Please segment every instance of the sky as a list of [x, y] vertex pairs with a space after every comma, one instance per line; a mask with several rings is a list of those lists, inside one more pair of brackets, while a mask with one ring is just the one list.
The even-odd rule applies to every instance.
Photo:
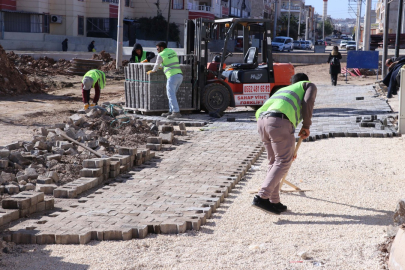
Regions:
[[[351, 9], [349, 13], [349, 0], [329, 0], [328, 3], [327, 12], [333, 19], [344, 18], [355, 18], [356, 14]], [[311, 5], [315, 8], [315, 12], [321, 15], [322, 15], [323, 11], [323, 0], [305, 0], [305, 5]], [[350, 0], [351, 6], [356, 12], [357, 10], [356, 11], [357, 4], [353, 0]], [[365, 6], [364, 2], [366, 1], [364, 0], [363, 0], [362, 13], [362, 17], [364, 16]], [[372, 9], [374, 9], [377, 2], [377, 0], [372, 0]]]

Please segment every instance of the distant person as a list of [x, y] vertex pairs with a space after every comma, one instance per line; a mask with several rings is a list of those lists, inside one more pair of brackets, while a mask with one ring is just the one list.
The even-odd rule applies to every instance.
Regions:
[[131, 63], [146, 63], [148, 62], [155, 57], [155, 54], [156, 53], [143, 51], [143, 47], [138, 43], [136, 43], [133, 48], [132, 53], [132, 55], [129, 61]]
[[[98, 103], [100, 95], [101, 89], [105, 88], [106, 82], [106, 78], [105, 73], [99, 70], [95, 69], [88, 71], [84, 76], [82, 82], [82, 95], [84, 106], [84, 110], [86, 110], [90, 107], [96, 106]], [[91, 88], [95, 88], [95, 95], [93, 99], [93, 101], [90, 105], [90, 92]]]
[[62, 51], [67, 51], [68, 49], [68, 39], [66, 38], [62, 43]]
[[337, 77], [340, 72], [341, 74], [341, 70], [340, 59], [342, 59], [341, 53], [339, 51], [337, 46], [333, 46], [333, 49], [329, 56], [328, 60], [326, 62], [330, 64], [330, 68], [329, 72], [331, 76], [332, 87], [337, 85]]
[[94, 46], [95, 41], [93, 40], [88, 46], [88, 52], [96, 52], [95, 45]]

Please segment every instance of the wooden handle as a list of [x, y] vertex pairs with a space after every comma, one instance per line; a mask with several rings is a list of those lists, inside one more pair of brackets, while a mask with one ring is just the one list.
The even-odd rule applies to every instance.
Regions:
[[73, 139], [66, 135], [67, 134], [60, 129], [58, 128], [54, 130], [56, 131], [56, 133], [61, 136], [74, 143], [80, 146], [89, 151], [97, 156], [101, 158], [102, 156], [101, 154], [97, 152], [83, 144]]
[[[282, 179], [279, 186], [279, 190], [281, 190], [282, 185], [285, 183], [287, 183], [294, 188], [298, 190], [299, 188], [287, 181], [286, 180], [286, 179], [288, 172], [287, 172]], [[303, 140], [301, 137], [300, 137], [295, 147], [294, 155], [292, 156], [296, 156], [299, 148]]]

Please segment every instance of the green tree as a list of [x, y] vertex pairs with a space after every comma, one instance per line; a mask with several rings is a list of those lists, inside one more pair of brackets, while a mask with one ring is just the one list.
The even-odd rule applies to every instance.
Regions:
[[[288, 15], [283, 15], [278, 19], [277, 23], [280, 29], [280, 30], [278, 34], [282, 36], [287, 36], [288, 22]], [[298, 18], [291, 14], [290, 17], [290, 31], [289, 36], [294, 39], [297, 39], [298, 35]], [[301, 28], [301, 32], [302, 34], [302, 29], [304, 28]]]
[[[333, 32], [333, 26], [330, 20], [328, 19], [329, 20], [325, 20], [325, 26], [324, 24], [325, 32], [325, 37], [331, 35]], [[319, 37], [322, 37], [323, 31], [323, 23], [321, 20], [320, 22], [318, 21], [317, 27], [317, 31], [319, 35]]]

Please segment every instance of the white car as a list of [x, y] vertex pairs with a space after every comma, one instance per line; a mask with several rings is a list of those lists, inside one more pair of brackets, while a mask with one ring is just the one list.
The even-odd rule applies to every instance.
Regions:
[[356, 50], [356, 42], [354, 41], [348, 41], [346, 45], [346, 50]]
[[341, 49], [346, 48], [346, 46], [348, 42], [347, 40], [341, 40], [340, 47]]
[[293, 39], [289, 37], [283, 37], [279, 36], [281, 37], [276, 37], [272, 42], [272, 50], [275, 51], [287, 51], [289, 52], [293, 50]]
[[303, 48], [310, 50], [313, 48], [313, 44], [312, 41], [308, 40], [305, 40], [305, 47]]

